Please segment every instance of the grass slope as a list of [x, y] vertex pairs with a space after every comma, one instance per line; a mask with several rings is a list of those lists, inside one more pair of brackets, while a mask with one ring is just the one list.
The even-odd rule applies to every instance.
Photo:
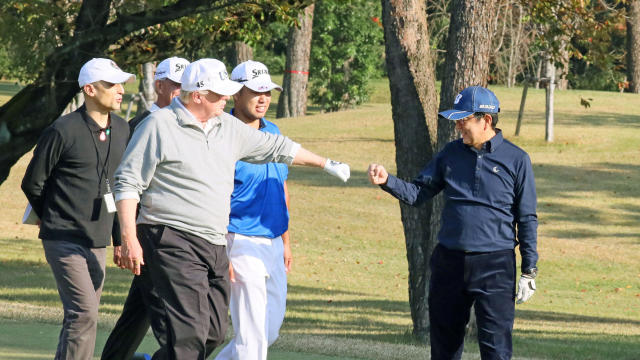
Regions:
[[[521, 89], [494, 88], [502, 104], [499, 125], [507, 138], [523, 148], [532, 156], [538, 191], [540, 275], [537, 281], [539, 290], [529, 303], [517, 306], [514, 333], [514, 353], [517, 358], [571, 359], [637, 359], [640, 352], [640, 125], [639, 95], [584, 91], [556, 92], [555, 142], [544, 143], [544, 90], [530, 90], [520, 137], [513, 137]], [[291, 168], [289, 183], [291, 195], [291, 227], [295, 267], [289, 277], [288, 309], [280, 340], [275, 345], [271, 358], [315, 359], [313, 353], [342, 358], [387, 359], [427, 358], [427, 349], [412, 342], [407, 289], [407, 261], [397, 201], [367, 183], [365, 168], [371, 162], [382, 163], [395, 173], [395, 149], [387, 83], [378, 81], [372, 103], [343, 112], [275, 120], [282, 132], [311, 150], [352, 165], [352, 178], [346, 185], [315, 169]], [[52, 276], [43, 255], [35, 228], [18, 224], [26, 202], [18, 186], [31, 154], [27, 154], [12, 170], [10, 177], [0, 188], [0, 247], [0, 319], [0, 339], [0, 358], [18, 358], [7, 354], [26, 354], [32, 349], [49, 355], [54, 349], [61, 313]], [[130, 282], [130, 275], [109, 265], [101, 309], [101, 334], [106, 334], [118, 316]], [[28, 344], [11, 348], [6, 342], [19, 343], [21, 325], [31, 334], [30, 326], [54, 333], [49, 340], [42, 339], [43, 349]], [[580, 97], [594, 98], [590, 109], [579, 106]], [[477, 357], [477, 344], [469, 343], [467, 358]]]

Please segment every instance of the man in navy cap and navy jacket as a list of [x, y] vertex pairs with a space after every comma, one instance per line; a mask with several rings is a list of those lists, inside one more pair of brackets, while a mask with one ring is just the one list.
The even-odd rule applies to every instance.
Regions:
[[[514, 300], [519, 303], [527, 301], [535, 291], [536, 264], [538, 257], [536, 248], [537, 235], [536, 193], [531, 161], [526, 152], [504, 139], [501, 130], [495, 127], [498, 120], [499, 102], [494, 93], [480, 86], [473, 86], [465, 89], [456, 96], [453, 109], [441, 112], [440, 116], [456, 122], [456, 128], [461, 134], [461, 138], [447, 144], [421, 172], [413, 182], [409, 183], [388, 174], [383, 165], [371, 164], [368, 169], [371, 182], [409, 205], [417, 206], [444, 190], [445, 201], [437, 245], [432, 254], [429, 299], [431, 353], [432, 359], [461, 359], [465, 329], [469, 319], [471, 306], [475, 304], [478, 329], [478, 340], [482, 359], [510, 359], [512, 354], [512, 332], [514, 317]], [[521, 273], [516, 296], [516, 262], [514, 249], [518, 244], [522, 258]]]

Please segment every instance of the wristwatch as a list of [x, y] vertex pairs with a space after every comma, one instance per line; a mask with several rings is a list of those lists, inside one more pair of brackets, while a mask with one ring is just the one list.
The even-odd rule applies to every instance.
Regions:
[[536, 278], [538, 272], [538, 268], [537, 267], [533, 267], [528, 269], [527, 269], [522, 272], [522, 275], [526, 275], [531, 278], [534, 279]]

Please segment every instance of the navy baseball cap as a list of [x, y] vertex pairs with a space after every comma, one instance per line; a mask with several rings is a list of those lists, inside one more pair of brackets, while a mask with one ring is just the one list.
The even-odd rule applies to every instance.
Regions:
[[492, 91], [486, 88], [479, 86], [472, 86], [464, 89], [455, 97], [453, 109], [440, 112], [439, 115], [449, 120], [460, 120], [476, 112], [493, 113], [497, 113], [500, 111], [498, 99]]

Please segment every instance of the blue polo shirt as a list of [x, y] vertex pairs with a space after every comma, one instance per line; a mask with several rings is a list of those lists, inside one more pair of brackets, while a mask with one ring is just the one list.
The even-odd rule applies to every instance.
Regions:
[[489, 252], [515, 248], [519, 244], [522, 257], [522, 269], [527, 270], [537, 265], [537, 218], [536, 209], [537, 199], [533, 172], [530, 159], [527, 153], [502, 137], [501, 131], [497, 129], [497, 134], [484, 144], [481, 150], [465, 145], [461, 139], [448, 143], [422, 171], [411, 184], [390, 175], [386, 185], [380, 186], [386, 191], [407, 204], [417, 206], [444, 190], [445, 205], [442, 214], [440, 231], [438, 235], [439, 243], [449, 249], [473, 252]]
[[[229, 232], [238, 233], [249, 236], [259, 236], [274, 238], [283, 234], [288, 228], [289, 215], [287, 210], [284, 192], [284, 183], [288, 175], [288, 168], [286, 164], [277, 163], [257, 164], [252, 164], [238, 160], [235, 167], [234, 189], [231, 196], [231, 203], [230, 220], [228, 228]], [[280, 134], [279, 127], [263, 118], [260, 122], [260, 131], [276, 134]]]

